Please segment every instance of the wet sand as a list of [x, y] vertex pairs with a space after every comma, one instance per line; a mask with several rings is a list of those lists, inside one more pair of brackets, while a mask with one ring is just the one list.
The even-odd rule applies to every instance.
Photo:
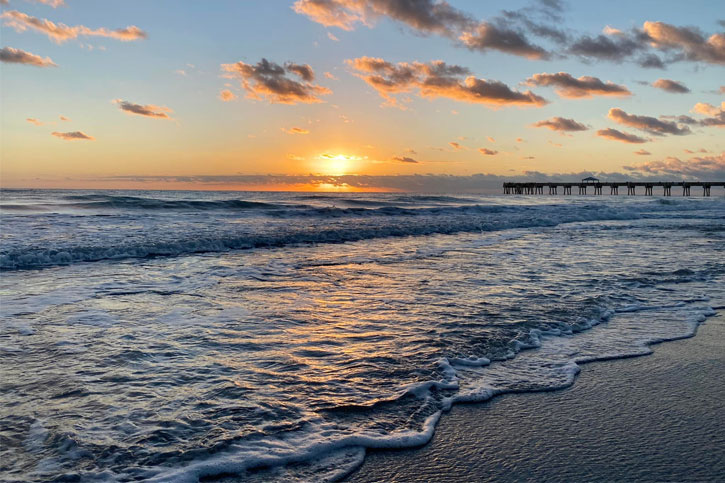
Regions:
[[700, 325], [696, 337], [654, 345], [654, 355], [585, 364], [573, 387], [555, 392], [503, 395], [485, 403], [456, 406], [443, 417], [431, 442], [422, 448], [393, 451], [369, 451], [363, 465], [345, 480], [351, 482], [474, 481], [725, 481], [725, 318], [722, 313]]

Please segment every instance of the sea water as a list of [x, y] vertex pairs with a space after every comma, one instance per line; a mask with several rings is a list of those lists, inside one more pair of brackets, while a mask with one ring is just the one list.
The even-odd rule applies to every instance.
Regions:
[[486, 400], [500, 393], [557, 389], [572, 384], [582, 361], [646, 354], [650, 343], [694, 335], [697, 326], [725, 304], [725, 202], [724, 198], [582, 197], [378, 194], [3, 190], [0, 202], [0, 481], [54, 480], [109, 481], [196, 481], [203, 479], [278, 481], [323, 481], [341, 478], [360, 464], [367, 449], [424, 445], [453, 403]]

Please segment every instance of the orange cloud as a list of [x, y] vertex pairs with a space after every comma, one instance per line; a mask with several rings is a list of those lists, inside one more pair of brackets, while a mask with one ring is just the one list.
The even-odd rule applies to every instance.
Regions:
[[503, 83], [474, 77], [467, 68], [455, 65], [449, 65], [442, 61], [438, 60], [427, 63], [414, 62], [412, 63], [402, 62], [394, 64], [380, 58], [360, 57], [345, 62], [358, 72], [358, 76], [370, 85], [386, 100], [388, 105], [399, 106], [393, 95], [417, 90], [420, 97], [427, 98], [446, 98], [469, 103], [478, 103], [491, 106], [503, 106], [510, 105], [539, 107], [548, 103], [545, 99], [529, 91], [522, 92], [514, 90]]
[[[586, 35], [581, 36], [567, 48], [568, 52], [589, 59], [600, 59], [618, 62], [628, 59], [634, 59], [641, 66], [647, 68], [664, 68], [667, 64], [684, 60], [717, 64], [725, 64], [725, 32], [708, 36], [695, 27], [679, 27], [661, 22], [646, 21], [641, 29], [636, 28], [626, 32], [608, 27], [604, 30], [607, 35], [590, 36]], [[664, 53], [663, 57], [656, 55], [653, 50]]]
[[[371, 28], [377, 19], [385, 17], [402, 24], [422, 35], [434, 34], [457, 40], [457, 44], [482, 52], [493, 50], [534, 59], [549, 58], [549, 53], [541, 47], [532, 44], [521, 29], [515, 28], [503, 23], [480, 22], [468, 13], [454, 8], [447, 1], [431, 0], [405, 1], [394, 0], [297, 0], [292, 7], [295, 12], [306, 16], [316, 22], [328, 27], [337, 27], [348, 31], [353, 30], [359, 23]], [[537, 33], [562, 39], [562, 34], [554, 29], [539, 27]]]
[[498, 154], [498, 151], [493, 150], [486, 148], [479, 148], [479, 152], [484, 155], [494, 155]]
[[68, 26], [62, 23], [56, 24], [46, 19], [40, 19], [14, 10], [3, 12], [0, 18], [5, 19], [5, 25], [13, 28], [18, 32], [23, 32], [30, 29], [46, 34], [52, 40], [59, 43], [82, 36], [94, 36], [112, 38], [122, 41], [132, 41], [146, 38], [147, 34], [136, 26], [129, 26], [123, 29], [109, 30], [105, 28], [92, 29], [81, 25], [75, 26]]
[[301, 135], [309, 134], [310, 131], [306, 129], [297, 127], [293, 127], [288, 129], [283, 128], [282, 130], [288, 134], [303, 134]]
[[39, 126], [43, 125], [43, 122], [39, 121], [38, 119], [32, 118], [26, 118], [26, 121], [37, 126]]
[[60, 6], [65, 6], [65, 4], [64, 0], [25, 0], [28, 1], [32, 1], [36, 3], [40, 3], [43, 4], [56, 8]]
[[233, 92], [227, 89], [220, 91], [219, 97], [222, 101], [227, 102], [229, 102], [233, 100], [237, 97]]
[[690, 60], [698, 60], [725, 65], [725, 33], [714, 34], [706, 38], [696, 29], [684, 27], [678, 27], [662, 22], [646, 21], [643, 26], [643, 30], [652, 46], [661, 50], [676, 49], [682, 50]]
[[434, 33], [451, 37], [464, 28], [472, 26], [476, 23], [465, 13], [452, 7], [445, 1], [428, 1], [408, 2], [404, 5], [398, 0], [297, 0], [292, 7], [295, 12], [302, 14], [314, 21], [328, 27], [336, 27], [346, 30], [353, 30], [358, 23], [371, 27], [375, 19], [384, 16], [401, 23], [421, 33]]
[[725, 100], [719, 108], [708, 103], [698, 103], [693, 107], [692, 112], [708, 116], [711, 116], [699, 121], [699, 124], [705, 126], [712, 126], [725, 127]]

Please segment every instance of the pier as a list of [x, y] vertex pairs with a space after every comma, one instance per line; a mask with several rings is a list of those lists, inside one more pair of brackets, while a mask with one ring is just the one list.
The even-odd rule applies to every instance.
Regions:
[[563, 195], [571, 195], [575, 192], [579, 195], [602, 195], [606, 192], [610, 195], [619, 195], [619, 189], [622, 188], [622, 193], [626, 188], [626, 195], [635, 196], [638, 188], [644, 188], [644, 196], [654, 196], [654, 188], [661, 188], [662, 196], [672, 196], [672, 187], [682, 188], [681, 196], [691, 196], [693, 187], [702, 189], [702, 196], [711, 196], [711, 187], [725, 187], [725, 182], [692, 182], [684, 181], [646, 182], [638, 181], [616, 182], [601, 182], [595, 178], [588, 178], [579, 182], [507, 182], [503, 183], [504, 194], [529, 195], [543, 195], [546, 187], [549, 195], [558, 195], [560, 188]]

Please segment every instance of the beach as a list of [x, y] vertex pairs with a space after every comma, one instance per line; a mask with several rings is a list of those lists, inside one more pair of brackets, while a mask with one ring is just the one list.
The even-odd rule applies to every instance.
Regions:
[[420, 449], [369, 452], [362, 467], [345, 481], [352, 482], [463, 481], [723, 481], [725, 476], [725, 319], [721, 314], [707, 320], [699, 329], [695, 337], [653, 345], [654, 354], [635, 358], [586, 363], [573, 386], [560, 391], [503, 395], [486, 403], [455, 406], [442, 420], [430, 444]]

